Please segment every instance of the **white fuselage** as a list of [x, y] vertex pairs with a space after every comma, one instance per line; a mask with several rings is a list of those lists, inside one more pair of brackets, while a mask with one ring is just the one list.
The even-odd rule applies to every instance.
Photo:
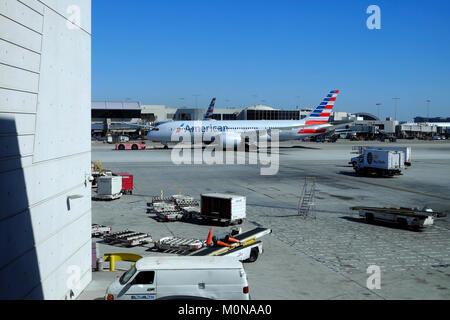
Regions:
[[172, 139], [175, 133], [190, 132], [192, 137], [192, 141], [194, 141], [194, 135], [201, 133], [203, 142], [210, 142], [212, 137], [224, 135], [240, 135], [244, 133], [249, 133], [264, 130], [279, 129], [279, 141], [292, 140], [298, 140], [306, 137], [325, 133], [327, 127], [332, 126], [328, 123], [305, 126], [305, 120], [241, 120], [219, 121], [212, 120], [210, 121], [171, 121], [159, 124], [156, 128], [148, 133], [147, 138], [152, 141], [165, 143], [180, 140], [176, 139]]

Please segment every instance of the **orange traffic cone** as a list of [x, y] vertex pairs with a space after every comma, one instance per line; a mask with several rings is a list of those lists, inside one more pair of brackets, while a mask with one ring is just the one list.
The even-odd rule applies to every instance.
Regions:
[[206, 241], [206, 242], [207, 245], [211, 245], [212, 242], [211, 238], [212, 240], [212, 229], [211, 227]]
[[217, 241], [217, 245], [221, 246], [230, 247], [234, 247], [232, 245], [225, 243], [221, 241]]
[[228, 237], [228, 242], [239, 243], [240, 241], [234, 238], [230, 237]]

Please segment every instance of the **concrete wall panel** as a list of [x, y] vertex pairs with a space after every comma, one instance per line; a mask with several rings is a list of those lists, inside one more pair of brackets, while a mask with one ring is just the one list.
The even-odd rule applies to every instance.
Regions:
[[66, 155], [89, 151], [91, 146], [85, 143], [86, 139], [90, 139], [90, 124], [84, 119], [90, 119], [90, 71], [90, 55], [91, 45], [89, 35], [82, 31], [68, 29], [63, 18], [54, 12], [46, 9], [44, 28], [43, 49], [44, 54], [41, 63], [41, 68], [48, 71], [40, 76], [40, 90], [38, 102], [37, 130], [34, 161], [42, 161], [53, 158], [57, 158]]
[[0, 40], [0, 63], [2, 63], [35, 72], [39, 74], [40, 64], [40, 54], [28, 50], [3, 40]]
[[17, 23], [12, 20], [0, 15], [0, 39], [2, 39], [23, 47], [38, 53], [40, 53], [41, 49], [41, 36], [38, 32], [33, 31], [26, 27]]
[[29, 7], [18, 1], [4, 0], [0, 0], [0, 11], [6, 16], [10, 19], [40, 34], [42, 33], [43, 16], [39, 13]]
[[[23, 168], [23, 176], [18, 175], [16, 171], [0, 173], [0, 192], [6, 194], [10, 194], [10, 198], [3, 206], [0, 218], [15, 214], [24, 210], [28, 207], [36, 205], [43, 201], [73, 188], [82, 185], [90, 171], [90, 158], [89, 153], [81, 156], [75, 156], [71, 158], [64, 158], [59, 160], [43, 162], [29, 167]], [[27, 186], [27, 191], [25, 195], [18, 193], [12, 193], [9, 191], [22, 182]], [[23, 196], [27, 198], [26, 207], [23, 200]], [[60, 208], [65, 210], [65, 209], [65, 205]]]
[[[35, 123], [36, 117], [34, 114], [12, 113], [8, 114], [7, 113], [3, 114], [0, 114], [0, 117], [7, 120], [8, 124], [14, 122], [16, 126], [12, 127], [4, 126], [0, 127], [0, 136], [8, 134], [25, 135], [34, 134], [35, 130]], [[1, 154], [0, 157], [1, 159]]]
[[17, 0], [21, 3], [25, 5], [39, 13], [43, 15], [44, 13], [44, 5], [37, 0]]
[[37, 93], [39, 84], [39, 75], [32, 72], [1, 64], [0, 65], [0, 87], [11, 89], [24, 91], [33, 93]]
[[30, 93], [0, 88], [0, 112], [10, 112], [31, 113], [35, 113], [37, 105], [37, 94]]
[[[32, 155], [33, 153], [34, 137], [33, 135], [26, 135], [24, 136], [0, 136], [0, 158], [5, 158], [21, 156]], [[0, 186], [4, 183], [0, 182]]]
[[[91, 263], [89, 259], [91, 259], [91, 242], [88, 241], [61, 265], [50, 274], [42, 283], [43, 291], [47, 293], [46, 298], [47, 299], [59, 300], [73, 298], [79, 295], [83, 289], [89, 284], [92, 278], [91, 267]], [[62, 292], [66, 292], [68, 287], [72, 287], [73, 292], [73, 296], [61, 294]], [[89, 223], [89, 229], [91, 223], [90, 218], [85, 220]], [[79, 282], [76, 286], [76, 282], [79, 278]]]
[[1, 158], [0, 161], [0, 174], [6, 172], [11, 171], [32, 165], [32, 155], [27, 156], [25, 155], [21, 155], [16, 157]]

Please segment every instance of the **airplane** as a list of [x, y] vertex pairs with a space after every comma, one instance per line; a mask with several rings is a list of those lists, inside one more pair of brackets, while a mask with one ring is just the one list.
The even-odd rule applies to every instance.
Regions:
[[[339, 92], [339, 90], [332, 90], [314, 110], [305, 118], [301, 120], [215, 120], [214, 122], [204, 121], [175, 121], [156, 124], [154, 128], [149, 131], [146, 138], [151, 141], [156, 142], [161, 142], [167, 150], [169, 141], [179, 143], [179, 138], [174, 133], [186, 132], [193, 133], [201, 133], [202, 142], [209, 143], [221, 141], [223, 146], [233, 146], [236, 148], [240, 145], [247, 142], [245, 135], [251, 133], [266, 131], [268, 140], [270, 140], [270, 131], [274, 129], [279, 129], [279, 141], [294, 140], [300, 140], [306, 137], [322, 134], [353, 121], [339, 122], [329, 122], [330, 116]], [[194, 141], [194, 134], [191, 134], [191, 141]]]
[[214, 109], [216, 98], [213, 98], [204, 116], [203, 121], [213, 120], [213, 115]]

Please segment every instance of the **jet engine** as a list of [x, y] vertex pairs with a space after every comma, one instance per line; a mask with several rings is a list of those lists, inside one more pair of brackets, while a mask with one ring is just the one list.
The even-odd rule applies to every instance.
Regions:
[[222, 145], [224, 149], [229, 148], [238, 148], [239, 145], [244, 142], [240, 134], [232, 133], [223, 133], [217, 137], [216, 141]]

